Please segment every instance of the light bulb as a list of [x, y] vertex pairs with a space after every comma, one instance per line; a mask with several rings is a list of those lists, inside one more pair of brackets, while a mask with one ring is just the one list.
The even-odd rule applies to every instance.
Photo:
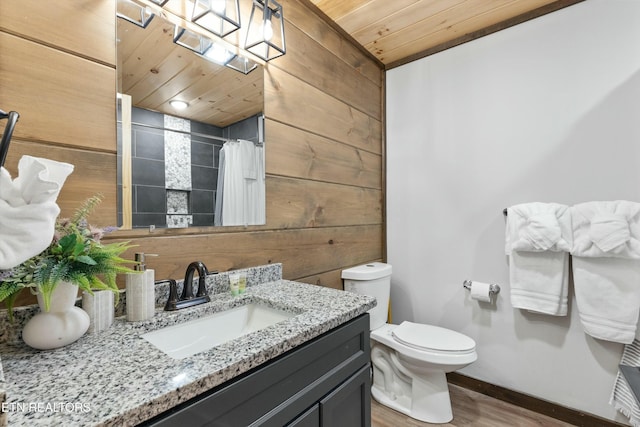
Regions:
[[211, 0], [211, 9], [215, 12], [221, 15], [225, 15], [226, 5], [226, 1], [224, 0]]
[[273, 28], [271, 20], [270, 19], [265, 21], [263, 29], [263, 34], [264, 40], [269, 41], [272, 39], [273, 35]]
[[224, 47], [218, 44], [214, 44], [205, 52], [204, 56], [205, 56], [215, 62], [223, 64], [227, 62], [230, 56], [229, 51]]

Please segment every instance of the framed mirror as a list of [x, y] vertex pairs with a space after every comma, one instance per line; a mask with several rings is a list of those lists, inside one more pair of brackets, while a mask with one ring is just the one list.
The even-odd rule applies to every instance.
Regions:
[[[234, 225], [259, 225], [265, 223], [264, 144], [263, 105], [264, 71], [260, 65], [246, 74], [226, 66], [219, 65], [174, 42], [175, 25], [155, 15], [145, 28], [117, 18], [118, 125], [118, 217], [121, 228], [141, 228]], [[183, 101], [182, 110], [174, 101]]]

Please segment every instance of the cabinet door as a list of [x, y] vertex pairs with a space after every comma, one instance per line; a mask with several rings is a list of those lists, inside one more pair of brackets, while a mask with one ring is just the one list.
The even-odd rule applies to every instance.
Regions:
[[286, 427], [320, 427], [320, 409], [319, 404], [316, 404], [299, 416], [294, 420], [286, 425]]
[[371, 424], [371, 398], [370, 391], [371, 387], [370, 370], [370, 365], [367, 364], [320, 401], [321, 423], [322, 427], [369, 427]]

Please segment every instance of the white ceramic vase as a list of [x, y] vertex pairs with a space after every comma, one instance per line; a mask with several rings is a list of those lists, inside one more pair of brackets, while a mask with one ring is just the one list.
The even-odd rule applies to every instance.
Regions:
[[52, 293], [49, 311], [45, 311], [44, 301], [41, 295], [37, 295], [39, 307], [41, 311], [28, 321], [23, 330], [23, 339], [25, 343], [34, 348], [44, 350], [58, 348], [73, 343], [87, 332], [90, 322], [89, 315], [80, 308], [75, 306], [79, 286], [63, 281], [56, 286]]

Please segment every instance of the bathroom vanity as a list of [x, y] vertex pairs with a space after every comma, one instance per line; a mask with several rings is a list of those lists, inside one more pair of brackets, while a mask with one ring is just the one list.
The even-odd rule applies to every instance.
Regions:
[[236, 426], [260, 425], [277, 427], [287, 425], [302, 426], [353, 427], [370, 425], [370, 412], [369, 315], [365, 314], [333, 330], [233, 380], [163, 414], [143, 425], [170, 427], [205, 425]]
[[[246, 294], [235, 297], [226, 292], [212, 294], [210, 303], [174, 312], [157, 311], [152, 320], [132, 323], [121, 317], [106, 331], [85, 336], [75, 343], [57, 350], [40, 352], [18, 343], [0, 345], [9, 406], [8, 425], [123, 426], [144, 425], [159, 426], [210, 425], [321, 426], [365, 426], [370, 424], [370, 384], [369, 319], [366, 311], [375, 306], [375, 298], [281, 279], [248, 287]], [[293, 313], [293, 317], [182, 359], [173, 359], [140, 336], [145, 333], [247, 304], [257, 304]], [[32, 407], [18, 408], [18, 402]]]

